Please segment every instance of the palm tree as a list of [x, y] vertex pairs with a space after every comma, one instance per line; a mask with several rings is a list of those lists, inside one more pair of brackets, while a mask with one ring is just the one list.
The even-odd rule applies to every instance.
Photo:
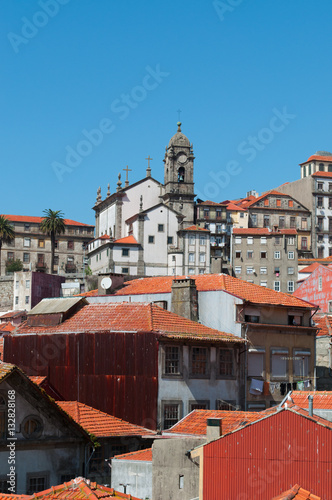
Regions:
[[0, 215], [0, 276], [1, 274], [1, 251], [2, 245], [3, 243], [7, 243], [14, 239], [15, 235], [15, 234], [11, 221], [8, 220], [4, 215]]
[[40, 229], [45, 233], [50, 234], [51, 244], [51, 275], [54, 271], [54, 261], [55, 245], [56, 235], [58, 235], [65, 232], [65, 227], [64, 214], [60, 210], [54, 211], [50, 209], [43, 210], [44, 215], [43, 219], [40, 225]]

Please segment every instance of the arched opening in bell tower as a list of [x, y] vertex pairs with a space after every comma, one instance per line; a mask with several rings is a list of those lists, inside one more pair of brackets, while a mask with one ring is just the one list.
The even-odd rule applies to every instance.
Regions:
[[184, 167], [181, 166], [178, 170], [178, 182], [184, 182], [185, 176], [185, 171]]

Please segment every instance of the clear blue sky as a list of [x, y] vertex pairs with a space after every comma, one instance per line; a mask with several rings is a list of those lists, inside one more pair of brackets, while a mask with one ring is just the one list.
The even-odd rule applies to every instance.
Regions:
[[[1, 121], [0, 150], [1, 176], [1, 213], [39, 216], [45, 208], [64, 211], [66, 217], [87, 223], [94, 223], [93, 207], [99, 185], [105, 198], [108, 181], [112, 192], [116, 189], [117, 175], [128, 164], [131, 183], [145, 176], [146, 156], [151, 155], [152, 176], [163, 182], [163, 159], [166, 145], [176, 130], [177, 110], [181, 109], [182, 130], [194, 144], [196, 193], [202, 198], [217, 201], [244, 196], [250, 188], [260, 192], [298, 178], [300, 173], [298, 165], [316, 151], [332, 149], [331, 127], [332, 37], [331, 25], [332, 5], [328, 0], [228, 0], [217, 2], [199, 0], [170, 0], [166, 2], [127, 0], [2, 0], [0, 7], [1, 56], [2, 68], [0, 82]], [[78, 149], [83, 154], [74, 158], [71, 152]], [[103, 130], [91, 135], [91, 129]]]

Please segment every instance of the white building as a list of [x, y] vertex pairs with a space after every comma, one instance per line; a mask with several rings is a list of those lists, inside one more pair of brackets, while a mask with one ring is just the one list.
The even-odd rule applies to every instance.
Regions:
[[96, 214], [96, 239], [89, 244], [88, 253], [93, 274], [112, 272], [138, 276], [170, 275], [210, 273], [210, 247], [209, 242], [210, 232], [205, 230], [204, 235], [200, 234], [203, 230], [193, 226], [194, 214], [193, 148], [188, 139], [181, 133], [181, 123], [178, 123], [177, 133], [172, 137], [166, 150], [164, 161], [164, 184], [152, 178], [150, 166], [148, 166], [145, 178], [129, 186], [128, 175], [123, 188], [119, 173], [116, 192], [111, 194], [108, 186], [107, 197], [102, 201], [100, 188], [98, 189], [96, 203], [93, 208]]

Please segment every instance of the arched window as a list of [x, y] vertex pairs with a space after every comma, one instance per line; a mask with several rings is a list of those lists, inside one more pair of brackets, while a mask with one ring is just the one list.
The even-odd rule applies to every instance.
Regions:
[[319, 171], [324, 171], [325, 169], [324, 170], [324, 165], [325, 164], [321, 163], [319, 165]]
[[184, 182], [185, 175], [185, 171], [184, 167], [180, 167], [178, 171], [178, 182]]

